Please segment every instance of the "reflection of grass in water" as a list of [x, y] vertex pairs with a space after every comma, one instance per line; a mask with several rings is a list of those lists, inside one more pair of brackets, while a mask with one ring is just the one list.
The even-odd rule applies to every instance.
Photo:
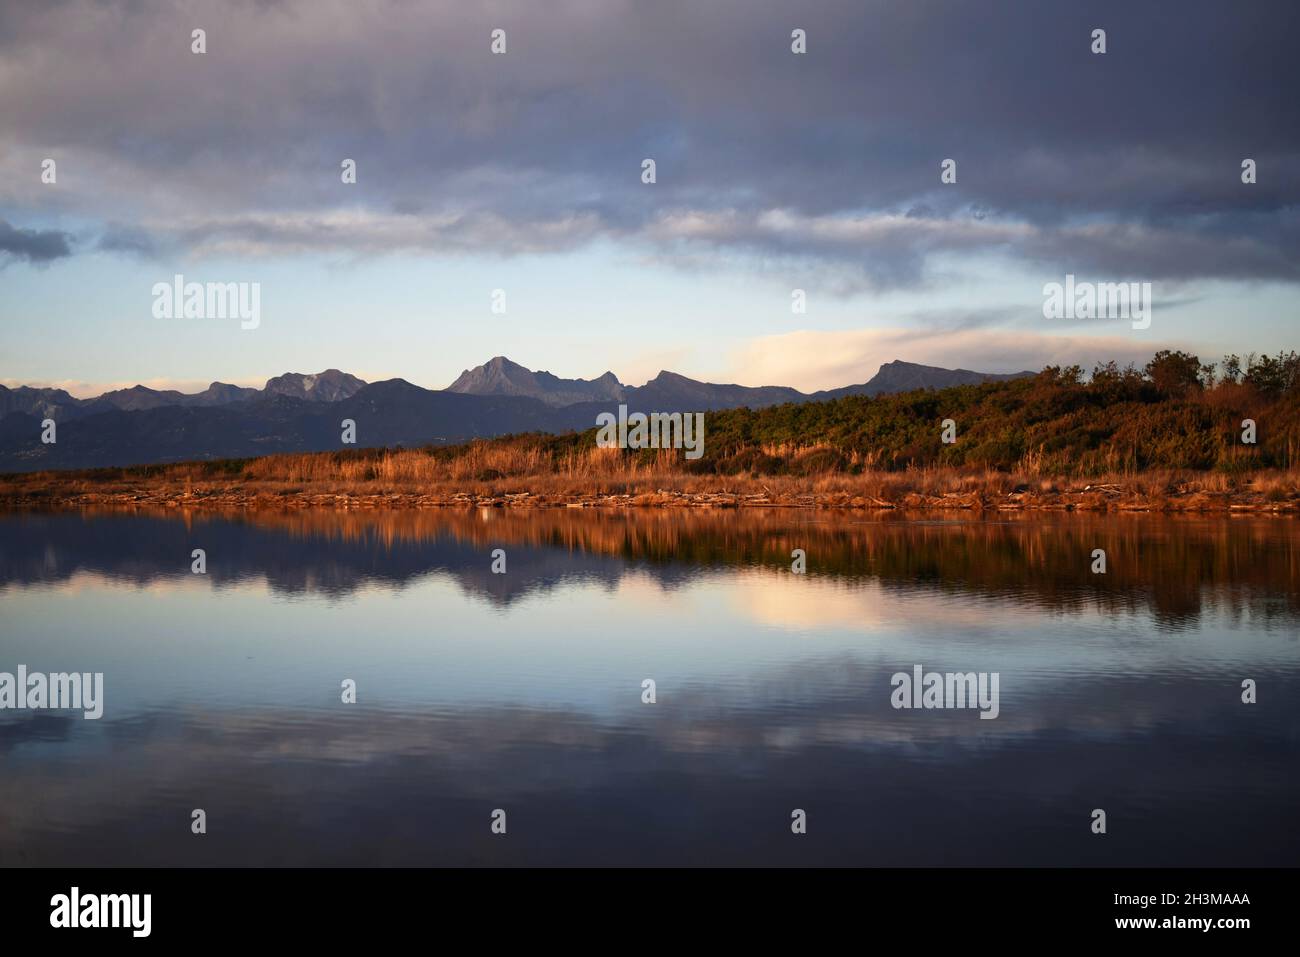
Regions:
[[[343, 512], [320, 510], [151, 510], [142, 514], [188, 522], [196, 535], [205, 523], [234, 522], [301, 540], [322, 542], [321, 555], [328, 557], [331, 542], [392, 549], [451, 539], [487, 555], [491, 548], [525, 546], [596, 555], [665, 567], [762, 569], [764, 574], [791, 575], [792, 550], [805, 549], [809, 578], [933, 590], [937, 596], [961, 594], [1028, 602], [1063, 612], [1090, 607], [1118, 613], [1147, 609], [1167, 626], [1193, 622], [1209, 603], [1263, 621], [1300, 619], [1300, 590], [1295, 587], [1295, 570], [1300, 567], [1300, 521], [1289, 518], [1011, 513], [936, 522], [920, 514], [758, 508], [741, 510], [646, 509], [383, 509]], [[1094, 549], [1106, 550], [1107, 573], [1092, 573]]]

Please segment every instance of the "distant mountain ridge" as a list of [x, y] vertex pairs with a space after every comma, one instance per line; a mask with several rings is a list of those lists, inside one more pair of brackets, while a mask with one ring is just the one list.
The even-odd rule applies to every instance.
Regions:
[[573, 379], [562, 379], [546, 371], [534, 372], [502, 356], [496, 356], [487, 363], [463, 372], [446, 390], [454, 393], [478, 395], [510, 395], [532, 397], [551, 406], [561, 406], [596, 400], [622, 401], [625, 397], [625, 389], [612, 372], [606, 372], [595, 380]]
[[328, 369], [318, 374], [287, 373], [268, 380], [262, 391], [267, 394], [292, 396], [310, 401], [333, 402], [351, 397], [367, 384], [364, 380], [335, 369]]
[[463, 372], [447, 390], [463, 394], [527, 396], [557, 407], [592, 401], [625, 401], [632, 409], [672, 411], [724, 409], [745, 406], [757, 408], [791, 402], [831, 399], [849, 395], [878, 395], [927, 388], [942, 388], [1033, 376], [1031, 370], [1014, 373], [984, 373], [961, 369], [953, 370], [896, 360], [883, 364], [875, 376], [865, 383], [807, 394], [786, 386], [755, 387], [701, 382], [664, 370], [641, 387], [623, 385], [611, 371], [593, 380], [559, 378], [548, 372], [533, 372], [501, 355], [482, 365]]
[[329, 369], [317, 374], [288, 373], [269, 379], [261, 390], [214, 381], [203, 392], [187, 394], [174, 390], [157, 390], [141, 385], [106, 392], [93, 398], [77, 399], [62, 389], [21, 386], [13, 389], [0, 385], [0, 418], [14, 411], [57, 419], [77, 418], [110, 410], [139, 411], [171, 406], [206, 407], [225, 405], [271, 395], [286, 395], [312, 401], [333, 402], [350, 397], [366, 385], [365, 381], [336, 369]]
[[[501, 356], [461, 375], [447, 390], [428, 390], [400, 379], [371, 383], [333, 368], [314, 374], [289, 373], [269, 379], [262, 390], [216, 382], [194, 395], [136, 386], [81, 400], [59, 389], [0, 386], [0, 471], [95, 467], [254, 456], [280, 452], [321, 451], [340, 448], [340, 423], [347, 418], [356, 422], [358, 447], [441, 444], [518, 432], [565, 432], [592, 428], [598, 414], [625, 403], [631, 411], [689, 412], [775, 405], [1005, 380], [1035, 373], [996, 374], [944, 369], [897, 361], [884, 364], [873, 378], [862, 384], [810, 394], [788, 387], [705, 383], [665, 370], [640, 387], [624, 386], [610, 371], [593, 380], [559, 378], [548, 372], [534, 372]], [[49, 418], [57, 423], [57, 443], [41, 443], [41, 422]]]
[[831, 399], [851, 395], [873, 395], [892, 394], [920, 389], [940, 389], [963, 385], [976, 385], [988, 382], [1007, 381], [1034, 375], [1033, 371], [1024, 371], [1013, 373], [984, 373], [961, 369], [952, 370], [897, 360], [882, 365], [875, 376], [866, 383], [813, 393], [811, 397], [818, 400]]

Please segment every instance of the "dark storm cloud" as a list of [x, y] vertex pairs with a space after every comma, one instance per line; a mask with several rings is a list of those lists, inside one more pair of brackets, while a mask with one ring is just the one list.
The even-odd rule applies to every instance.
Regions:
[[[61, 171], [71, 162], [103, 215], [204, 247], [215, 236], [224, 250], [345, 249], [361, 250], [561, 250], [599, 236], [654, 243], [661, 257], [729, 256], [818, 260], [883, 286], [921, 282], [935, 254], [997, 252], [1056, 268], [1120, 271], [1153, 278], [1300, 278], [1300, 130], [1292, 98], [1300, 83], [1297, 7], [1289, 0], [1236, 4], [1211, 0], [1103, 3], [783, 3], [742, 0], [533, 4], [517, 0], [484, 11], [461, 4], [54, 4], [6, 11], [0, 54], [9, 77], [0, 95], [11, 162], [58, 142]], [[508, 54], [490, 56], [487, 37], [494, 26], [508, 30]], [[958, 185], [940, 186], [939, 163], [958, 160]], [[339, 184], [339, 161], [358, 161], [357, 186]], [[208, 53], [189, 53], [192, 27], [207, 29]], [[793, 27], [808, 31], [808, 54], [788, 50]], [[1239, 182], [1244, 157], [1259, 162], [1258, 184]], [[1107, 29], [1108, 53], [1089, 52], [1092, 28]], [[639, 183], [645, 156], [658, 161], [657, 185]], [[696, 214], [713, 224], [685, 235], [672, 229]], [[38, 197], [13, 186], [9, 201], [29, 205]]]
[[5, 220], [0, 219], [0, 266], [10, 259], [24, 260], [30, 263], [46, 263], [72, 254], [69, 244], [69, 234], [58, 230], [43, 230], [15, 227]]

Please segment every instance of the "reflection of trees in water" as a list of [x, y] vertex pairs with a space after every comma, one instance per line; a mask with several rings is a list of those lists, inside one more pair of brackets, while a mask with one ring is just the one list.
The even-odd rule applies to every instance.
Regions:
[[[212, 583], [262, 577], [279, 591], [344, 594], [373, 581], [399, 585], [434, 572], [449, 572], [468, 590], [502, 603], [575, 577], [615, 584], [632, 566], [649, 572], [668, 588], [685, 582], [702, 569], [752, 568], [789, 573], [792, 549], [807, 551], [809, 577], [878, 581], [887, 588], [982, 596], [1067, 611], [1092, 607], [1115, 612], [1147, 612], [1172, 629], [1195, 621], [1208, 605], [1230, 616], [1290, 622], [1300, 617], [1300, 521], [1274, 517], [1024, 514], [935, 520], [933, 514], [906, 516], [789, 509], [652, 509], [642, 510], [433, 509], [341, 512], [310, 510], [213, 512], [109, 510], [5, 516], [0, 583], [58, 581], [84, 569], [139, 582], [188, 575], [189, 547], [206, 547]], [[508, 575], [491, 575], [488, 554], [495, 546], [508, 549]], [[1107, 574], [1092, 574], [1092, 552], [1099, 547], [1107, 553]]]

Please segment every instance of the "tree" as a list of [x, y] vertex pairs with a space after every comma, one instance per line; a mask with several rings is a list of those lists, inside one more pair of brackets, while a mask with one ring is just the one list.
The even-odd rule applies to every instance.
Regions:
[[1182, 396], [1191, 390], [1201, 388], [1201, 364], [1198, 356], [1180, 351], [1161, 350], [1155, 354], [1143, 371], [1161, 395], [1176, 397]]
[[1202, 389], [1208, 390], [1213, 389], [1216, 383], [1217, 363], [1202, 363], [1200, 370], [1200, 382]]
[[1288, 353], [1279, 352], [1276, 358], [1264, 355], [1252, 361], [1245, 374], [1244, 380], [1265, 395], [1275, 397], [1300, 385], [1300, 356], [1294, 352]]

